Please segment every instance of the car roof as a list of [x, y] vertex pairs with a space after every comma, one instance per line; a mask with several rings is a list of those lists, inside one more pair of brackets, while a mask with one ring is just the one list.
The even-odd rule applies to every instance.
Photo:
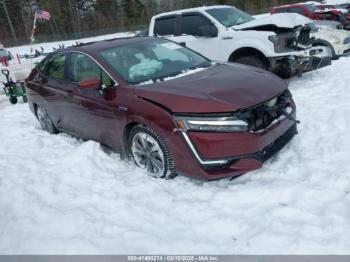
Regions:
[[299, 3], [291, 4], [283, 5], [275, 7], [274, 7], [275, 9], [282, 8], [294, 7], [303, 6], [308, 6], [313, 5], [312, 3], [308, 2], [304, 3]]
[[187, 12], [204, 11], [211, 9], [226, 8], [231, 8], [236, 6], [224, 5], [209, 5], [207, 6], [197, 7], [193, 8], [183, 9], [174, 11], [166, 12], [156, 15], [153, 17], [155, 18], [172, 15], [175, 15], [179, 13]]
[[118, 38], [99, 41], [78, 44], [77, 46], [69, 47], [58, 51], [79, 51], [89, 53], [94, 53], [102, 51], [106, 49], [129, 44], [141, 42], [149, 40], [159, 39], [160, 38], [148, 37], [127, 37], [123, 38]]

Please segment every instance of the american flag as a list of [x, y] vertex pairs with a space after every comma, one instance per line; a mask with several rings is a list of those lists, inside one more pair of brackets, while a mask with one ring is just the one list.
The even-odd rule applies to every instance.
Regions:
[[41, 19], [49, 21], [51, 17], [50, 13], [46, 11], [40, 10], [38, 10], [38, 12], [37, 10], [35, 14], [36, 18], [37, 19]]

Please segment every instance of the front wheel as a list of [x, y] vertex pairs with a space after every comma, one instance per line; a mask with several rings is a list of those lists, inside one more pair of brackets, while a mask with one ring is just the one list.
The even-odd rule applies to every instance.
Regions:
[[44, 130], [51, 134], [57, 134], [58, 132], [58, 131], [53, 124], [46, 110], [46, 109], [41, 106], [37, 106], [36, 112], [37, 118], [43, 130]]
[[150, 128], [142, 125], [137, 125], [131, 130], [129, 138], [129, 150], [137, 166], [143, 168], [150, 176], [158, 178], [173, 178], [175, 174], [173, 166], [173, 161], [170, 153], [164, 141], [159, 134]]
[[234, 62], [236, 63], [243, 64], [247, 65], [252, 66], [266, 70], [267, 70], [267, 66], [265, 62], [263, 59], [257, 56], [253, 56], [247, 56], [241, 57], [235, 60]]

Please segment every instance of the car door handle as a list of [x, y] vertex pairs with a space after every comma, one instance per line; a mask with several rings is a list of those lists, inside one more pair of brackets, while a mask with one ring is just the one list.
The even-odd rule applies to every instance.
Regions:
[[68, 96], [69, 96], [73, 97], [74, 95], [74, 91], [72, 90], [67, 90], [66, 92]]
[[186, 43], [184, 42], [180, 42], [179, 44], [184, 47], [186, 47]]

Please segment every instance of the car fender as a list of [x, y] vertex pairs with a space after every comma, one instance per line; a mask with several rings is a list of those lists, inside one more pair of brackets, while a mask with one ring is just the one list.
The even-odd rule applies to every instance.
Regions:
[[[183, 147], [186, 145], [183, 143], [182, 138], [176, 130], [174, 121], [172, 116], [172, 112], [164, 106], [160, 105], [153, 101], [138, 96], [138, 103], [134, 106], [129, 108], [128, 112], [129, 112], [127, 121], [124, 127], [123, 143], [125, 156], [128, 156], [128, 133], [131, 129], [129, 128], [139, 124], [144, 125], [152, 129], [163, 138], [170, 151], [172, 155], [175, 166], [182, 166], [178, 164], [182, 161], [179, 156], [187, 155], [187, 157], [193, 157]], [[154, 121], [157, 119], [159, 121]]]
[[[227, 61], [232, 54], [241, 49], [246, 48], [252, 48], [257, 50], [263, 54], [267, 58], [271, 57], [276, 56], [273, 43], [268, 40], [268, 37], [275, 34], [269, 32], [251, 31], [241, 31], [236, 33], [231, 41], [223, 47], [223, 50], [226, 50], [224, 56]], [[260, 37], [253, 36], [255, 35], [253, 34], [260, 35]], [[280, 55], [283, 56], [283, 53]]]

